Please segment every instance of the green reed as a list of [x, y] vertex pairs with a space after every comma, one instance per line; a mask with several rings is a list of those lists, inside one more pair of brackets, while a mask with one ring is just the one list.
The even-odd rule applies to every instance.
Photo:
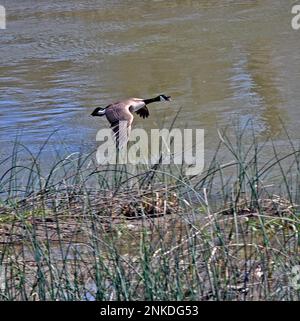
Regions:
[[[131, 167], [126, 165], [111, 165], [99, 166], [95, 160], [95, 154], [73, 153], [55, 153], [51, 161], [44, 151], [52, 136], [34, 153], [16, 139], [11, 156], [0, 161], [3, 172], [0, 176], [0, 225], [1, 235], [0, 258], [0, 300], [299, 300], [299, 291], [293, 282], [292, 268], [299, 263], [299, 195], [300, 155], [299, 148], [284, 128], [289, 145], [284, 151], [270, 139], [263, 141], [256, 135], [250, 123], [242, 128], [236, 125], [236, 131], [224, 130], [218, 132], [220, 141], [213, 156], [202, 174], [192, 177], [184, 177], [184, 167], [167, 167], [163, 165]], [[156, 204], [150, 211], [147, 204]]]

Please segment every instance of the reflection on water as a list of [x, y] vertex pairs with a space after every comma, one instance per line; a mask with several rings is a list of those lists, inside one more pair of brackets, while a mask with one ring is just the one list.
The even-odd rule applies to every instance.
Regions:
[[2, 30], [0, 40], [1, 51], [0, 62], [0, 143], [4, 146], [14, 140], [16, 133], [20, 134], [24, 143], [34, 149], [54, 130], [59, 130], [59, 136], [69, 147], [71, 151], [77, 151], [79, 142], [85, 142], [87, 149], [96, 148], [95, 136], [97, 129], [107, 125], [105, 119], [92, 119], [89, 114], [96, 106], [104, 106], [112, 101], [129, 96], [150, 97], [160, 93], [171, 94], [175, 100], [172, 106], [151, 106], [151, 116], [148, 122], [137, 118], [134, 125], [148, 129], [170, 125], [179, 107], [184, 107], [177, 121], [177, 127], [204, 128], [207, 134], [206, 147], [212, 149], [218, 138], [214, 128], [226, 125], [235, 117], [243, 124], [252, 119], [258, 132], [263, 136], [281, 137], [281, 118], [296, 139], [300, 114], [298, 104], [300, 96], [299, 32], [293, 31], [290, 26], [290, 9], [294, 1], [254, 1], [212, 0], [208, 1], [184, 0], [145, 0], [134, 2], [129, 0], [99, 1], [59, 1], [9, 0], [3, 1], [8, 13], [7, 30]]
[[[281, 132], [282, 127], [280, 124], [280, 119], [284, 119], [284, 110], [280, 108], [283, 102], [281, 99], [275, 62], [272, 59], [272, 49], [265, 43], [257, 42], [250, 47], [247, 67], [253, 79], [253, 85], [252, 92], [260, 99], [262, 107], [261, 118], [264, 122], [265, 131], [269, 133], [272, 137]], [[257, 55], [258, 51], [262, 54]]]

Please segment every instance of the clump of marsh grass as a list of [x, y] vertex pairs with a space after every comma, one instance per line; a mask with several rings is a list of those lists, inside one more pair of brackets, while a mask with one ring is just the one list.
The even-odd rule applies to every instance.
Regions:
[[12, 156], [1, 161], [1, 166], [5, 169], [0, 178], [0, 192], [2, 196], [0, 206], [0, 300], [299, 300], [299, 291], [293, 277], [293, 268], [299, 265], [299, 192], [300, 156], [299, 149], [287, 134], [290, 147], [285, 151], [279, 150], [271, 140], [261, 143], [252, 131], [246, 135], [245, 129], [240, 129], [230, 137], [226, 131], [219, 132], [220, 143], [205, 172], [195, 177], [184, 177], [182, 168], [166, 168], [159, 164], [154, 167], [137, 167], [133, 173], [126, 165], [99, 166], [95, 163], [93, 154], [88, 155], [75, 153], [64, 157], [57, 155], [47, 169], [42, 168], [43, 145], [37, 154], [33, 154], [29, 149], [17, 141], [14, 146]]

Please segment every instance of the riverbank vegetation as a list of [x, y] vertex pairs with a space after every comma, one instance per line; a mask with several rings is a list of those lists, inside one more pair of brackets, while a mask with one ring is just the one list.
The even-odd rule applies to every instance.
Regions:
[[276, 146], [270, 138], [260, 143], [254, 133], [245, 135], [245, 130], [238, 130], [232, 135], [225, 131], [219, 131], [220, 142], [203, 173], [194, 177], [184, 177], [184, 167], [167, 167], [160, 164], [154, 167], [141, 166], [133, 169], [124, 165], [97, 166], [94, 154], [72, 154], [65, 157], [58, 155], [51, 165], [44, 168], [43, 150], [47, 143], [35, 154], [17, 140], [11, 156], [1, 160], [0, 190], [1, 194], [0, 213], [0, 300], [299, 300], [299, 234], [300, 220], [299, 211], [300, 155], [299, 146], [289, 138], [289, 146]]

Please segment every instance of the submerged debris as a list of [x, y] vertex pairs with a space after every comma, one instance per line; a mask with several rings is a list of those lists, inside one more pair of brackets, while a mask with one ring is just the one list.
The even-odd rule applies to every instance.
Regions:
[[59, 239], [71, 239], [83, 232], [81, 220], [93, 220], [102, 225], [103, 231], [112, 231], [112, 225], [123, 223], [127, 220], [140, 224], [141, 219], [150, 219], [183, 212], [177, 195], [165, 189], [153, 189], [151, 190], [134, 190], [121, 191], [115, 195], [109, 191], [73, 191], [49, 191], [36, 194], [15, 203], [14, 206], [2, 206], [0, 209], [0, 243], [9, 243], [20, 242], [28, 235], [34, 230], [37, 237], [43, 237], [55, 241]]
[[260, 199], [254, 202], [247, 200], [240, 201], [238, 204], [230, 206], [230, 208], [225, 209], [218, 213], [224, 215], [231, 215], [235, 214], [240, 215], [244, 215], [250, 217], [258, 216], [260, 213], [264, 213], [264, 215], [275, 216], [284, 216], [286, 217], [294, 215], [296, 210], [299, 206], [297, 204], [293, 204], [288, 200], [277, 195], [272, 198]]

